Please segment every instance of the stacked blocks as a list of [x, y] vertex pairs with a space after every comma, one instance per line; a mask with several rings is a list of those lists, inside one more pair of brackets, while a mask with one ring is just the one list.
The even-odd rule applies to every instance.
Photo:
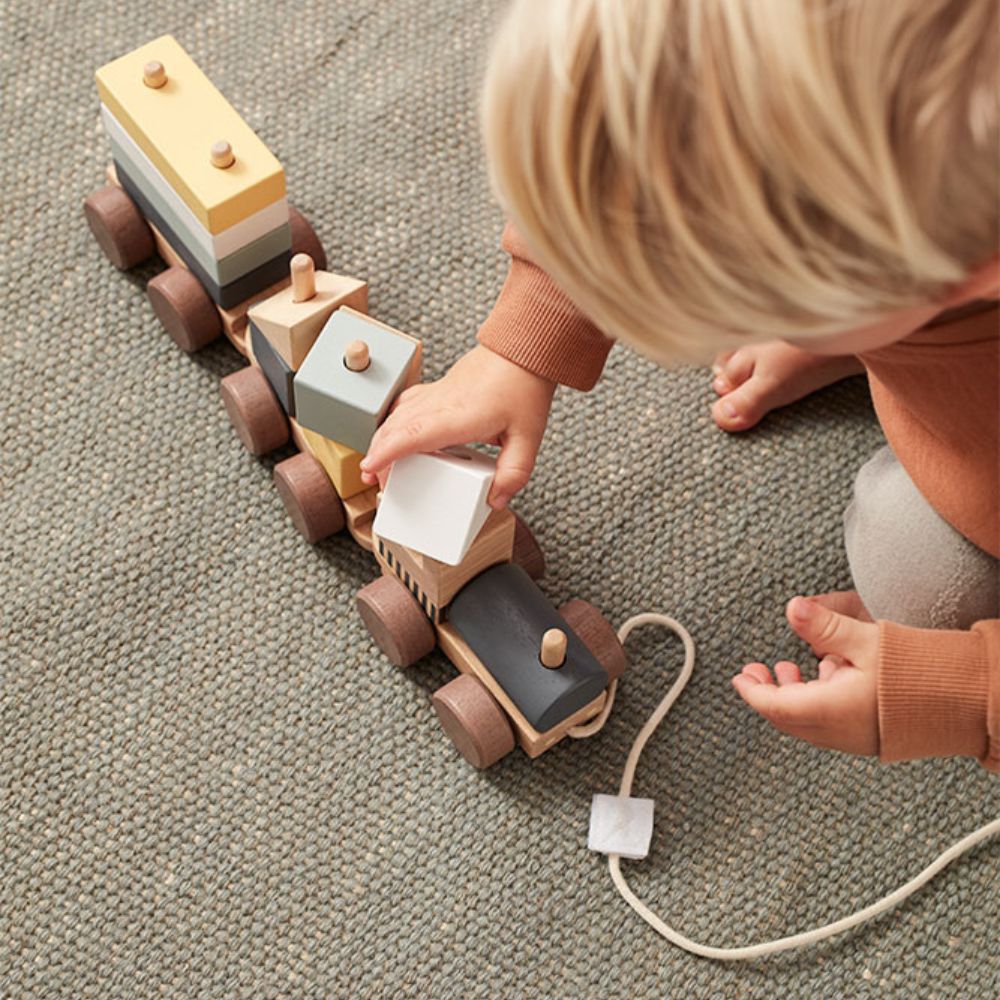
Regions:
[[171, 36], [164, 36], [102, 67], [95, 76], [102, 101], [101, 117], [112, 148], [117, 174], [122, 186], [200, 280], [219, 308], [229, 309], [280, 280], [287, 273], [291, 244], [283, 167]]
[[487, 499], [495, 473], [495, 459], [461, 446], [430, 454], [415, 454], [396, 461], [392, 466], [373, 526], [374, 535], [452, 566], [461, 564], [491, 512]]
[[[419, 342], [352, 310], [341, 308], [330, 317], [295, 376], [294, 387], [296, 418], [301, 426], [361, 453], [367, 452], [372, 437], [399, 391], [412, 380], [419, 357]], [[358, 364], [351, 364], [351, 354], [356, 350], [360, 353]]]

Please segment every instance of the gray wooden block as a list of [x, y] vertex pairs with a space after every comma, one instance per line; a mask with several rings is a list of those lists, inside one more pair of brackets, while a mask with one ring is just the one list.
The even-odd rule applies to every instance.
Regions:
[[295, 417], [294, 392], [293, 384], [295, 373], [256, 325], [250, 320], [251, 346], [254, 358], [266, 377], [286, 413], [291, 417]]
[[[452, 601], [448, 613], [451, 623], [534, 728], [544, 733], [597, 698], [609, 683], [607, 672], [520, 566], [508, 562], [485, 571], [466, 585]], [[562, 666], [554, 670], [543, 666], [539, 657], [542, 635], [551, 628], [559, 628], [567, 634], [566, 658]]]
[[[338, 310], [330, 317], [295, 376], [294, 387], [296, 418], [302, 426], [362, 453], [366, 452], [374, 433], [407, 378], [417, 347], [414, 341], [393, 332], [361, 315]], [[370, 363], [365, 370], [358, 372], [345, 367], [344, 356], [347, 345], [357, 339], [368, 344]]]

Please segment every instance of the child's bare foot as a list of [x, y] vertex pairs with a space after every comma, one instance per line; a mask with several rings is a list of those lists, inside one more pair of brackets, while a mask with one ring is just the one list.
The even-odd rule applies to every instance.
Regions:
[[854, 355], [836, 356], [813, 354], [781, 341], [775, 341], [746, 347], [719, 356], [713, 366], [714, 380], [711, 387], [721, 397], [712, 407], [713, 419], [725, 431], [739, 431], [748, 429], [756, 424], [771, 410], [790, 404], [827, 385], [864, 371], [862, 363]]

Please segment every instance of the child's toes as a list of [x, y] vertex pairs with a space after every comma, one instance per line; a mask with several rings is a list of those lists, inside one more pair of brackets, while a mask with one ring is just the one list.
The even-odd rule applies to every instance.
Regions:
[[781, 661], [775, 664], [774, 673], [779, 686], [801, 683], [802, 679], [800, 668], [794, 663], [787, 661]]
[[717, 425], [723, 430], [736, 431], [748, 429], [758, 423], [768, 410], [766, 399], [755, 379], [723, 395], [712, 406], [712, 415]]

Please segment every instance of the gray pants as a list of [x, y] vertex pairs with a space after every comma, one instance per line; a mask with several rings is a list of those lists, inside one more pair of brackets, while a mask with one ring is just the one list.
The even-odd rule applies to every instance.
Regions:
[[856, 590], [872, 617], [921, 628], [966, 629], [979, 620], [1000, 617], [1000, 561], [971, 543], [935, 512], [886, 445], [861, 468], [855, 481], [854, 498], [844, 513], [846, 550]]

